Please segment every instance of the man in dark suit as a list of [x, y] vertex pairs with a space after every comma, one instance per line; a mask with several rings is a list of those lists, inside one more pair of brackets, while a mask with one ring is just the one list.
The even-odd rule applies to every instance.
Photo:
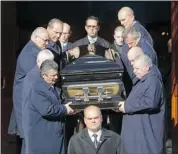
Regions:
[[66, 23], [63, 23], [63, 31], [60, 38], [59, 37], [59, 42], [61, 46], [62, 50], [62, 54], [61, 58], [62, 56], [61, 61], [62, 65], [62, 69], [69, 63], [70, 55], [67, 51], [70, 51], [68, 50], [72, 49], [72, 44], [73, 43], [69, 42], [69, 39], [72, 33], [70, 25]]
[[148, 41], [148, 43], [150, 43], [153, 47], [153, 40], [151, 36], [148, 32], [139, 22], [135, 20], [135, 18], [133, 10], [129, 7], [123, 7], [119, 10], [118, 15], [118, 20], [120, 21], [121, 25], [128, 29], [132, 27], [136, 28], [139, 32], [140, 30], [141, 36], [143, 39]]
[[[22, 126], [22, 84], [24, 79], [26, 75], [36, 64], [36, 60], [37, 56], [40, 51], [41, 50], [45, 48], [47, 44], [49, 39], [48, 34], [45, 28], [41, 27], [37, 27], [33, 32], [31, 36], [31, 40], [27, 43], [21, 52], [17, 60], [17, 62], [15, 76], [13, 88], [13, 110], [11, 116], [8, 133], [9, 132], [11, 134], [15, 134], [19, 135], [22, 139], [24, 138]], [[23, 139], [22, 142], [22, 148], [21, 152], [23, 153]], [[13, 121], [14, 119], [16, 122], [16, 123], [12, 123]], [[17, 133], [16, 131], [15, 133], [16, 128], [17, 127]], [[17, 126], [16, 126], [15, 124], [17, 124]]]
[[94, 154], [98, 153], [109, 154], [125, 154], [123, 143], [120, 136], [117, 134], [109, 130], [102, 128], [101, 127], [102, 121], [102, 117], [101, 112], [99, 108], [95, 106], [90, 106], [84, 109], [84, 119], [86, 126], [87, 127], [80, 132], [74, 135], [71, 139], [69, 143], [68, 150], [68, 154]]
[[164, 149], [164, 142], [165, 120], [165, 110], [164, 91], [162, 79], [161, 74], [157, 67], [158, 66], [153, 65], [151, 59], [146, 55], [141, 55], [135, 59], [133, 64], [134, 72], [139, 80], [133, 87], [131, 92], [125, 102], [120, 102], [119, 105], [121, 105], [119, 109], [121, 112], [125, 113], [123, 117], [122, 130], [121, 134], [125, 147], [126, 151], [130, 154], [162, 154]]
[[[115, 52], [115, 56], [117, 59], [117, 63], [119, 63], [118, 60], [119, 62], [121, 52], [122, 52], [123, 39], [124, 27], [122, 26], [117, 26], [114, 31], [114, 42], [111, 47]], [[110, 130], [111, 130], [119, 134], [121, 133], [122, 119], [122, 113], [118, 113], [118, 112], [111, 111], [111, 114], [109, 115], [110, 119], [110, 126], [109, 124]], [[122, 66], [122, 65], [121, 61], [119, 65]]]
[[62, 52], [61, 46], [59, 42], [59, 37], [60, 39], [63, 29], [63, 22], [60, 20], [56, 18], [52, 19], [51, 19], [48, 24], [47, 29], [49, 36], [49, 42], [47, 46], [47, 50], [48, 48], [53, 53], [55, 58], [54, 59], [57, 63], [59, 66], [59, 70], [61, 70], [62, 66], [61, 62]]
[[69, 50], [70, 49], [72, 49], [72, 44], [73, 43], [69, 42], [69, 39], [72, 33], [71, 28], [71, 26], [69, 24], [65, 23], [63, 23], [63, 31], [59, 39], [60, 45], [61, 43], [62, 51], [63, 52], [65, 52]]
[[63, 127], [63, 118], [68, 114], [72, 114], [74, 110], [68, 106], [72, 103], [70, 102], [66, 104], [61, 104], [60, 92], [58, 88], [55, 87], [55, 84], [58, 78], [58, 67], [57, 63], [51, 60], [45, 60], [40, 67], [40, 76], [33, 85], [26, 103], [27, 104], [24, 110], [25, 113], [23, 118], [25, 119], [23, 124], [24, 128], [24, 133], [26, 144], [26, 153], [33, 154], [64, 154], [64, 148]]
[[105, 49], [106, 51], [109, 47], [110, 49], [110, 43], [104, 39], [98, 36], [98, 32], [100, 28], [99, 23], [99, 19], [97, 17], [91, 16], [87, 18], [86, 21], [85, 29], [87, 33], [87, 36], [73, 43], [73, 47], [77, 47], [78, 45], [80, 48], [80, 56], [82, 56], [88, 53], [88, 50], [87, 49], [89, 44], [95, 44], [96, 50], [96, 54], [103, 56], [105, 56]]
[[[25, 120], [26, 122], [26, 119], [24, 119], [26, 112], [23, 111], [25, 111], [24, 109], [27, 104], [26, 103], [28, 99], [28, 96], [32, 87], [33, 83], [39, 78], [40, 78], [40, 67], [42, 63], [43, 62], [48, 59], [51, 60], [55, 59], [54, 58], [54, 54], [53, 56], [52, 52], [47, 49], [44, 49], [40, 51], [37, 56], [37, 65], [34, 66], [26, 75], [23, 82], [22, 91], [22, 123], [23, 131], [24, 133], [24, 129], [23, 124]], [[26, 142], [25, 139], [24, 137], [24, 142]], [[25, 149], [25, 146], [24, 147]]]

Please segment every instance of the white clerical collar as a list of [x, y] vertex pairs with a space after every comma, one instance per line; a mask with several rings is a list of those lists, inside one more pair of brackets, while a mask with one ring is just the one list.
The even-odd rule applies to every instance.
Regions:
[[97, 36], [94, 38], [93, 38], [88, 35], [88, 39], [90, 43], [91, 44], [95, 43], [97, 40]]
[[94, 141], [93, 134], [96, 134], [97, 136], [97, 141], [100, 141], [100, 138], [102, 133], [101, 129], [97, 132], [95, 133], [93, 132], [88, 129], [88, 133], [92, 141]]

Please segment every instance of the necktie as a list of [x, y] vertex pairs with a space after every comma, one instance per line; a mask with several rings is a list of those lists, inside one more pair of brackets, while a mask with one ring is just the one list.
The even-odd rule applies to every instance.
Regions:
[[97, 137], [98, 135], [97, 134], [93, 134], [94, 140], [94, 145], [96, 149], [98, 145]]

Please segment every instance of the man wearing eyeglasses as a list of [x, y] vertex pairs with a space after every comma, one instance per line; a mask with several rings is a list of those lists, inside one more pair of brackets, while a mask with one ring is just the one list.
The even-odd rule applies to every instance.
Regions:
[[98, 36], [98, 32], [100, 29], [99, 23], [99, 19], [98, 18], [94, 16], [91, 16], [87, 18], [86, 22], [85, 29], [87, 33], [87, 36], [73, 43], [73, 47], [78, 47], [76, 46], [80, 47], [80, 56], [87, 54], [88, 52], [87, 47], [88, 49], [88, 45], [93, 44], [95, 44], [96, 50], [96, 54], [103, 56], [105, 56], [105, 50], [109, 48], [110, 47], [110, 43], [104, 39]]
[[56, 61], [59, 66], [59, 70], [60, 70], [61, 64], [60, 64], [61, 62], [60, 61], [62, 53], [61, 45], [58, 43], [59, 39], [60, 38], [63, 31], [63, 22], [60, 20], [56, 18], [52, 19], [51, 19], [48, 24], [47, 29], [47, 31], [49, 35], [49, 42], [47, 46], [47, 50], [48, 49], [53, 52], [55, 59], [54, 57], [54, 61]]
[[36, 64], [36, 59], [38, 54], [42, 49], [46, 48], [47, 43], [49, 38], [46, 29], [42, 27], [37, 27], [33, 32], [31, 36], [31, 39], [25, 46], [18, 57], [17, 62], [15, 75], [13, 89], [13, 109], [11, 115], [8, 131], [8, 133], [13, 135], [15, 134], [19, 136], [22, 140], [22, 146], [21, 153], [24, 154], [24, 145], [23, 140], [24, 136], [22, 126], [22, 91], [23, 81], [26, 75]]

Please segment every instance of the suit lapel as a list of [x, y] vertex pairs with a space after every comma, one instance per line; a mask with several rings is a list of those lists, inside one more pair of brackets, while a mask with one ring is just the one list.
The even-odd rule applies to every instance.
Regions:
[[88, 131], [86, 127], [83, 131], [83, 134], [82, 135], [87, 143], [94, 149], [96, 150], [96, 149], [93, 142], [92, 141], [88, 133]]

